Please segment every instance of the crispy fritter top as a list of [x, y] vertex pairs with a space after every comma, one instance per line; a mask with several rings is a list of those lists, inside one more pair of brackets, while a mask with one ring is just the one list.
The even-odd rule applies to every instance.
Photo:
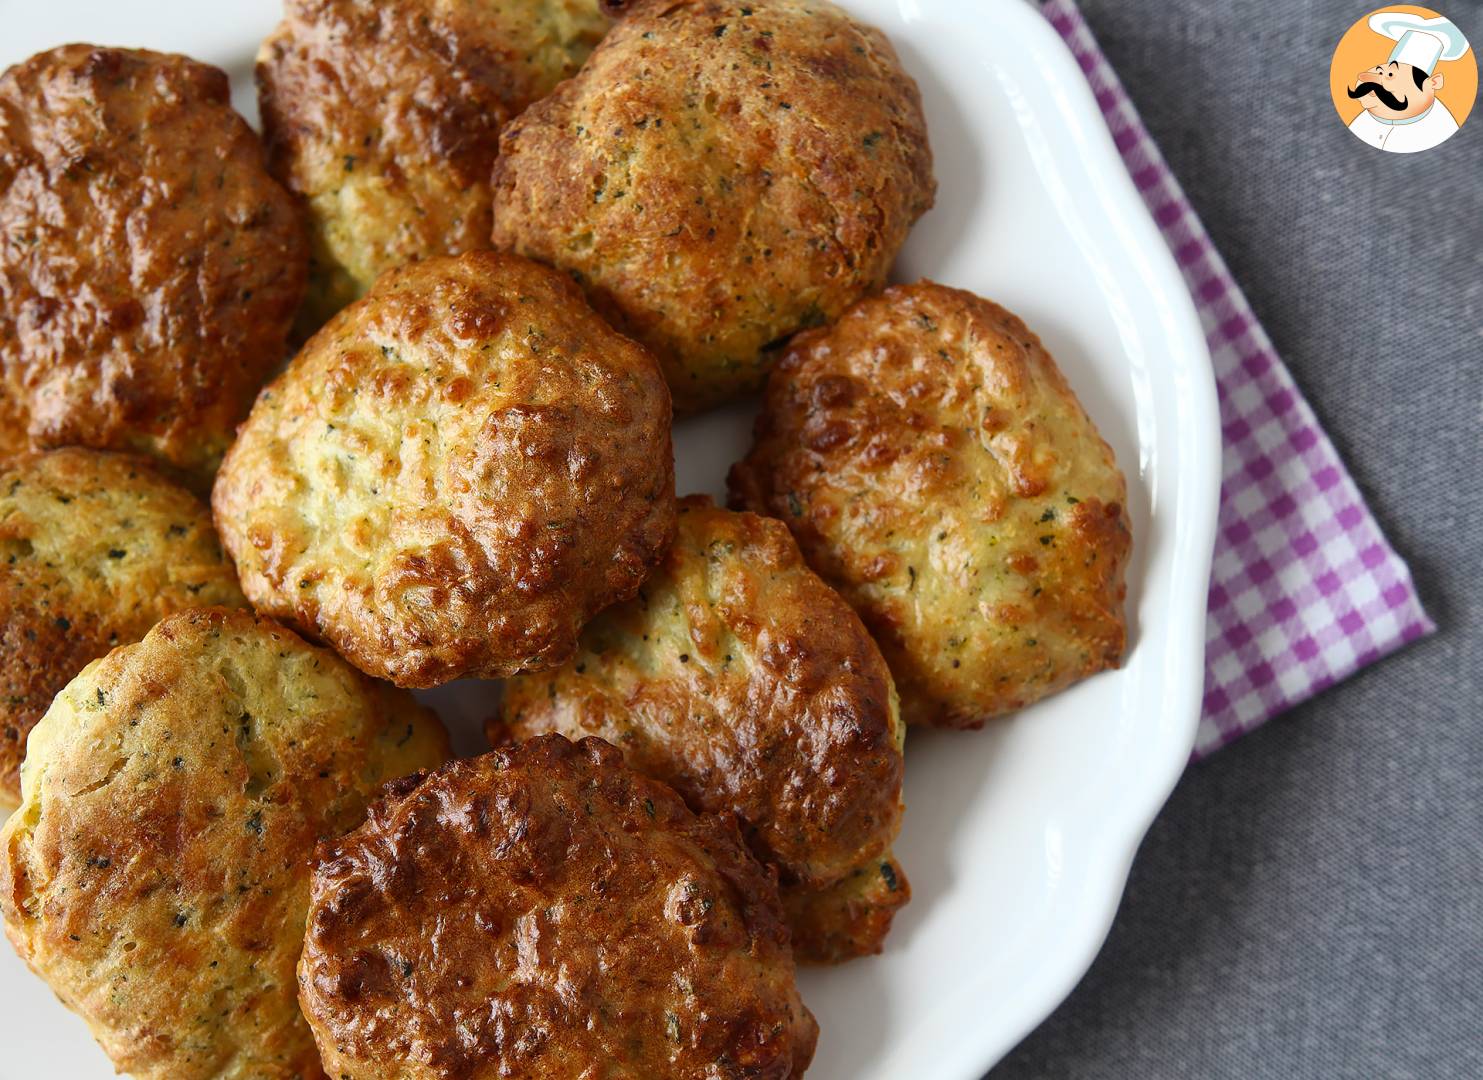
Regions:
[[0, 806], [13, 806], [19, 801], [19, 772], [27, 735], [58, 693], [85, 665], [116, 646], [139, 640], [166, 614], [194, 605], [246, 606], [231, 564], [222, 552], [206, 506], [140, 458], [70, 447], [0, 462], [0, 653], [6, 660], [0, 667]]
[[311, 647], [285, 628], [242, 612], [209, 607], [170, 615], [143, 639], [91, 664], [64, 689], [33, 732], [23, 776], [24, 801], [0, 833], [0, 908], [13, 946], [69, 1007], [80, 1013], [120, 1071], [151, 1080], [308, 1080], [321, 1076], [315, 1043], [296, 1006], [294, 970], [302, 945], [313, 847], [355, 825], [382, 782], [445, 760], [448, 740], [437, 720], [404, 692], [361, 676], [329, 651]]
[[256, 69], [271, 171], [308, 203], [313, 245], [310, 295], [304, 322], [310, 331], [369, 288], [379, 273], [417, 258], [489, 247], [490, 177], [502, 125], [577, 69], [609, 25], [591, 0], [287, 0], [284, 21], [263, 44]]
[[855, 606], [878, 639], [894, 674], [908, 722], [972, 728], [1121, 661], [1124, 645], [1124, 574], [1130, 548], [1125, 480], [1108, 448], [1040, 340], [1007, 310], [969, 293], [924, 282], [895, 288], [855, 306], [836, 326], [798, 337], [770, 380], [751, 455], [733, 469], [731, 484], [737, 504], [778, 516], [791, 527], [811, 565]]
[[474, 1080], [510, 1076], [586, 1080], [599, 1062], [607, 1080], [783, 1079], [801, 1076], [812, 1055], [817, 1028], [798, 996], [774, 884], [727, 821], [692, 814], [672, 789], [628, 771], [616, 750], [596, 738], [576, 744], [549, 734], [394, 786], [363, 828], [320, 850], [300, 980], [302, 1002], [332, 1075], [405, 1080]]
[[425, 260], [383, 276], [371, 293], [332, 320], [262, 395], [223, 466], [212, 500], [219, 529], [255, 605], [326, 639], [361, 669], [406, 686], [433, 686], [464, 675], [496, 677], [557, 664], [571, 654], [579, 629], [597, 610], [632, 595], [673, 537], [674, 507], [669, 395], [648, 351], [610, 330], [562, 275], [515, 256], [480, 252]]
[[504, 132], [495, 169], [494, 243], [565, 269], [583, 285], [596, 308], [659, 355], [680, 412], [698, 409], [759, 386], [776, 349], [796, 330], [832, 320], [857, 298], [880, 287], [912, 223], [932, 205], [935, 187], [919, 94], [883, 33], [856, 22], [827, 0], [645, 0], [630, 7], [578, 75], [521, 115]]
[[619, 747], [636, 770], [670, 784], [698, 811], [734, 813], [758, 858], [778, 865], [784, 892], [826, 888], [868, 863], [874, 872], [900, 829], [903, 740], [891, 678], [879, 650], [851, 608], [806, 566], [796, 543], [782, 522], [716, 508], [704, 496], [681, 499], [676, 543], [636, 598], [601, 613], [583, 632], [576, 656], [556, 672], [522, 676], [505, 687], [502, 721], [491, 724], [491, 740], [556, 731], [573, 738], [597, 735]]
[[257, 137], [230, 107], [227, 76], [220, 70], [174, 54], [70, 44], [35, 56], [0, 76], [0, 351], [0, 447], [82, 445], [147, 453], [187, 472], [195, 485], [204, 488], [260, 384], [285, 355], [287, 330], [304, 289], [307, 248], [299, 215], [290, 197], [267, 172]]

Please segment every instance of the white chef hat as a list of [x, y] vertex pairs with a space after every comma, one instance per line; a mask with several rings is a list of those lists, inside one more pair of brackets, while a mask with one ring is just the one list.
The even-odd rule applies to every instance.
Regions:
[[1382, 12], [1370, 16], [1369, 26], [1373, 31], [1396, 40], [1397, 44], [1390, 54], [1389, 61], [1413, 65], [1431, 75], [1440, 60], [1458, 59], [1467, 52], [1469, 45], [1461, 30], [1449, 20], [1443, 17], [1428, 18], [1404, 12]]

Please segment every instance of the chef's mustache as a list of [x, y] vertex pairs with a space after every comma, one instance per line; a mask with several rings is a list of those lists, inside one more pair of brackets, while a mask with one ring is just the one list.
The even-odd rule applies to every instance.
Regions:
[[1372, 93], [1388, 108], [1397, 111], [1401, 111], [1407, 107], [1407, 100], [1396, 96], [1379, 83], [1374, 81], [1362, 81], [1354, 88], [1347, 90], [1348, 96], [1352, 99], [1357, 99]]

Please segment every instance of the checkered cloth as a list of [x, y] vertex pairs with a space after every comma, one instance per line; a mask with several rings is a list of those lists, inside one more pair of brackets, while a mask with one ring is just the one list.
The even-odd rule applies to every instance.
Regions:
[[1042, 11], [1069, 46], [1086, 75], [1129, 172], [1176, 259], [1198, 309], [1214, 362], [1224, 439], [1223, 481], [1209, 600], [1204, 706], [1194, 756], [1203, 757], [1357, 670], [1434, 629], [1416, 597], [1409, 570], [1383, 536], [1351, 478], [1209, 238], [1072, 0], [1045, 0]]

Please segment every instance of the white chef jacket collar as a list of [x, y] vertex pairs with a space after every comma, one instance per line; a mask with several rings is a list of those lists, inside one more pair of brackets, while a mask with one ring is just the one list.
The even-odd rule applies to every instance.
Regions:
[[1424, 112], [1413, 117], [1394, 119], [1389, 119], [1376, 116], [1372, 114], [1372, 118], [1383, 124], [1390, 126], [1399, 126], [1411, 124], [1419, 121], [1425, 118], [1435, 107], [1435, 100]]

